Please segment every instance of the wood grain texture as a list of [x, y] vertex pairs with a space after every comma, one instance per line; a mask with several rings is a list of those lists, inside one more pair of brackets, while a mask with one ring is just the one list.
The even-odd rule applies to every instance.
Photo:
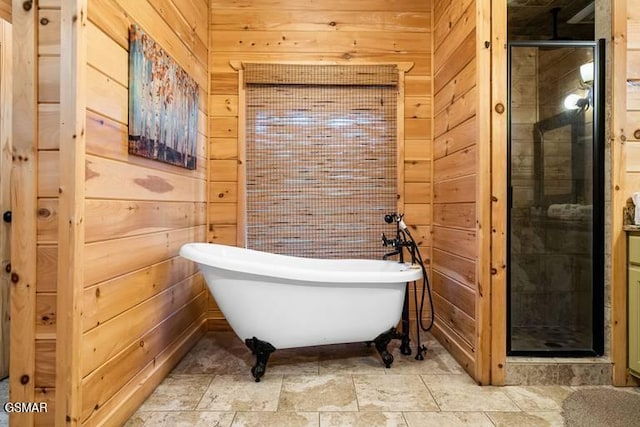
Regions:
[[476, 119], [478, 139], [476, 154], [477, 175], [476, 192], [476, 243], [477, 275], [476, 312], [474, 328], [474, 336], [476, 351], [475, 379], [478, 384], [487, 385], [491, 383], [491, 292], [491, 196], [492, 184], [491, 177], [492, 163], [491, 152], [492, 146], [491, 121], [493, 108], [491, 102], [492, 89], [491, 58], [492, 47], [491, 40], [491, 4], [480, 1], [476, 3], [476, 38], [478, 42], [476, 48], [477, 71], [476, 78], [476, 108], [469, 108], [476, 113]]
[[[492, 180], [491, 197], [491, 265], [492, 269], [491, 286], [491, 372], [491, 385], [503, 385], [505, 381], [507, 330], [506, 312], [507, 308], [507, 279], [506, 268], [508, 256], [507, 249], [507, 203], [506, 190], [507, 174], [506, 161], [507, 137], [506, 133], [507, 125], [507, 115], [504, 108], [507, 104], [507, 42], [507, 8], [505, 2], [493, 2], [491, 12], [492, 24], [491, 78], [493, 82], [505, 82], [505, 84], [492, 84], [491, 143]], [[504, 307], [503, 311], [496, 308]]]
[[[25, 402], [35, 401], [35, 317], [36, 295], [36, 223], [35, 212], [37, 200], [37, 65], [37, 10], [33, 9], [27, 11], [20, 9], [12, 12], [13, 63], [12, 144], [11, 200], [12, 209], [11, 258], [12, 271], [10, 344], [10, 391], [9, 400]], [[21, 425], [30, 426], [34, 424], [34, 413], [13, 413], [9, 414], [9, 422], [13, 425]]]
[[63, 3], [61, 13], [60, 72], [65, 78], [60, 80], [60, 115], [61, 121], [60, 134], [58, 190], [58, 255], [57, 284], [65, 284], [57, 288], [56, 311], [56, 360], [55, 371], [56, 403], [56, 424], [76, 426], [80, 424], [81, 392], [81, 374], [79, 357], [81, 338], [82, 293], [84, 277], [84, 246], [85, 228], [84, 221], [86, 133], [86, 113], [87, 79], [86, 54], [87, 50], [86, 21], [87, 0], [76, 0]]
[[[84, 425], [97, 425], [101, 423], [123, 423], [202, 333], [207, 299], [202, 278], [192, 263], [176, 256], [183, 243], [206, 240], [207, 187], [209, 160], [209, 10], [206, 0], [166, 0], [152, 1], [88, 0], [87, 57], [86, 160], [83, 164], [85, 196], [84, 278], [81, 299], [83, 310], [81, 321], [83, 357], [97, 349], [90, 366], [80, 364], [82, 404], [79, 410], [79, 418]], [[128, 29], [133, 22], [139, 25], [200, 85], [197, 146], [198, 166], [194, 171], [128, 154]], [[59, 250], [52, 230], [46, 228], [48, 219], [43, 218], [39, 232], [54, 244], [42, 246], [42, 278], [46, 290], [55, 269], [48, 260], [54, 258]], [[42, 174], [55, 183], [61, 169], [45, 153], [41, 167]], [[42, 199], [41, 213], [56, 216], [55, 199]], [[40, 184], [46, 195], [55, 189], [43, 179]]]
[[[241, 150], [243, 135], [242, 122], [243, 104], [238, 98], [243, 89], [237, 72], [228, 65], [233, 61], [260, 62], [265, 61], [355, 63], [394, 63], [400, 60], [414, 62], [416, 66], [407, 74], [402, 113], [404, 142], [415, 139], [415, 144], [407, 145], [408, 162], [398, 162], [404, 171], [403, 180], [415, 184], [428, 183], [430, 178], [429, 148], [419, 148], [420, 142], [425, 147], [429, 145], [431, 129], [430, 57], [431, 41], [430, 21], [431, 5], [426, 1], [414, 2], [410, 5], [386, 1], [366, 4], [367, 14], [360, 13], [364, 4], [354, 1], [332, 4], [301, 1], [283, 2], [258, 0], [246, 2], [213, 2], [211, 10], [211, 88], [212, 112], [209, 129], [211, 154], [214, 160], [241, 160], [234, 174], [231, 161], [211, 163], [211, 170], [209, 222], [214, 225], [209, 232], [209, 241], [233, 243], [231, 233], [236, 230], [238, 244], [242, 244], [244, 224], [237, 218], [232, 217], [233, 206], [243, 212], [243, 162]], [[430, 187], [422, 185], [411, 186], [411, 205], [400, 204], [400, 210], [417, 212], [409, 215], [418, 221], [417, 226], [427, 226], [430, 219], [430, 208], [421, 208], [429, 202]], [[399, 185], [399, 200], [404, 200], [405, 185]]]
[[[166, 346], [128, 381], [125, 385], [116, 391], [103, 405], [96, 408], [84, 425], [99, 424], [106, 424], [124, 425], [137, 409], [192, 347], [200, 340], [206, 331], [206, 320], [203, 314], [177, 336], [170, 344]], [[204, 308], [204, 304], [196, 306], [196, 310], [201, 312]]]
[[487, 383], [488, 371], [484, 362], [491, 354], [479, 345], [484, 342], [486, 330], [481, 324], [485, 319], [483, 296], [485, 269], [490, 253], [483, 243], [485, 230], [489, 228], [489, 217], [484, 205], [489, 202], [486, 180], [490, 177], [490, 163], [486, 161], [490, 149], [489, 120], [482, 123], [479, 115], [489, 113], [479, 111], [479, 105], [484, 105], [489, 98], [487, 91], [491, 84], [487, 74], [491, 66], [486, 62], [488, 51], [477, 44], [488, 17], [482, 2], [467, 0], [444, 2], [434, 6], [434, 68], [433, 179], [434, 224], [432, 228], [432, 269], [437, 290], [434, 296], [437, 320], [434, 334], [478, 383]]
[[183, 309], [166, 318], [137, 340], [131, 343], [114, 357], [83, 379], [83, 389], [86, 395], [83, 400], [82, 419], [86, 419], [103, 407], [105, 403], [115, 395], [139, 373], [139, 366], [146, 366], [165, 350], [171, 347], [172, 340], [194, 326], [202, 316], [207, 295], [203, 292], [184, 305]]
[[129, 308], [119, 315], [96, 327], [84, 333], [82, 342], [80, 366], [84, 377], [99, 367], [133, 342], [138, 342], [143, 335], [165, 319], [171, 316], [183, 306], [200, 294], [204, 295], [204, 284], [201, 276], [191, 276], [193, 277], [182, 281], [152, 297], [142, 303]]
[[[611, 158], [611, 196], [612, 212], [621, 212], [630, 194], [640, 190], [640, 185], [636, 186], [634, 181], [629, 179], [633, 174], [625, 172], [629, 167], [627, 163], [627, 150], [625, 144], [628, 134], [634, 132], [628, 127], [626, 111], [626, 62], [628, 50], [627, 17], [629, 12], [626, 0], [613, 0], [612, 5], [612, 31], [613, 35], [612, 84], [613, 92], [612, 105], [612, 120], [610, 141], [612, 149]], [[613, 384], [619, 386], [626, 385], [627, 379], [627, 295], [626, 276], [627, 248], [625, 234], [623, 230], [623, 216], [614, 214], [611, 218], [611, 274], [610, 279], [611, 287], [612, 325], [611, 334], [613, 370]]]
[[[11, 190], [12, 140], [11, 135], [12, 113], [12, 38], [11, 26], [6, 22], [0, 21], [0, 212], [5, 212], [11, 210]], [[7, 268], [10, 263], [11, 253], [10, 247], [11, 239], [11, 225], [3, 221], [0, 225], [0, 367], [0, 376], [4, 377], [9, 375], [10, 337], [10, 325], [8, 321], [10, 317], [10, 275]]]

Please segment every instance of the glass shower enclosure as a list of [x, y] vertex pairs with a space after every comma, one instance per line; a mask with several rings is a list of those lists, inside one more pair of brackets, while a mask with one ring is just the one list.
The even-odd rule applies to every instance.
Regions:
[[604, 345], [603, 224], [604, 195], [602, 115], [603, 91], [603, 42], [537, 41], [533, 42], [509, 42], [509, 52], [508, 207], [508, 248], [509, 252], [508, 277], [507, 349], [509, 355], [536, 356], [590, 356], [602, 354]]

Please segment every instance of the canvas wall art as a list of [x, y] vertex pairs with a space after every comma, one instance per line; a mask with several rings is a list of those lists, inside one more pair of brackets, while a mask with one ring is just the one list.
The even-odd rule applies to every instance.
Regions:
[[153, 39], [136, 25], [131, 25], [130, 30], [129, 53], [129, 130], [128, 145], [129, 153], [146, 157], [190, 169], [195, 169], [197, 161], [197, 128], [199, 97], [198, 85]]

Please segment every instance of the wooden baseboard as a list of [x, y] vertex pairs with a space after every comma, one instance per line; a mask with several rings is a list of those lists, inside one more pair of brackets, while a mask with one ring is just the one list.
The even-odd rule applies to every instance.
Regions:
[[102, 426], [123, 425], [183, 357], [207, 331], [207, 320], [204, 313], [191, 327], [181, 334], [178, 338], [147, 365], [102, 407], [83, 423], [83, 426]]
[[207, 330], [210, 331], [232, 331], [232, 330], [226, 319], [222, 318], [210, 318], [206, 320], [207, 324]]
[[464, 369], [476, 380], [475, 371], [475, 361], [472, 354], [471, 354], [457, 342], [463, 339], [459, 337], [455, 338], [455, 333], [442, 322], [436, 321], [432, 329], [432, 334], [441, 344], [456, 360], [461, 366]]

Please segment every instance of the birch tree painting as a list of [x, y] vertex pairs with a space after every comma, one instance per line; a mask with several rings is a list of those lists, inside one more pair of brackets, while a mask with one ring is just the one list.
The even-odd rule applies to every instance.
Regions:
[[130, 30], [129, 53], [129, 133], [128, 141], [129, 153], [192, 169], [196, 169], [197, 145], [197, 128], [199, 93], [197, 84], [161, 47], [136, 25], [131, 25]]

